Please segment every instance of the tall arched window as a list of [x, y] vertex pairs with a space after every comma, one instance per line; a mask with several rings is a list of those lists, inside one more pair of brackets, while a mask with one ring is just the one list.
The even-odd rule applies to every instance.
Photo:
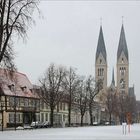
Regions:
[[120, 75], [123, 76], [124, 76], [126, 72], [126, 68], [124, 67], [120, 67]]
[[120, 86], [123, 90], [125, 87], [125, 81], [126, 80], [122, 79], [120, 81]]

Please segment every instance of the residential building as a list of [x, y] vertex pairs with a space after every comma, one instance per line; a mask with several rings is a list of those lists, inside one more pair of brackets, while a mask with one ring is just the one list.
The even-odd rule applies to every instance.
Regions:
[[33, 91], [33, 87], [31, 83], [26, 75], [18, 72], [14, 72], [10, 73], [11, 72], [3, 69], [0, 69], [0, 123], [4, 128], [9, 127], [24, 126], [22, 125], [29, 124], [36, 119], [37, 114], [39, 115], [40, 108], [39, 104], [39, 99], [36, 93]]

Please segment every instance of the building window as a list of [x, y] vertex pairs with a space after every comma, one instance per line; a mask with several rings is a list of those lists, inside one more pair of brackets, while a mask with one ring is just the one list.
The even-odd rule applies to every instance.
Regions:
[[125, 83], [124, 79], [121, 79], [120, 81], [120, 85], [121, 89], [124, 89], [125, 87]]
[[[14, 113], [10, 113], [9, 116], [9, 123], [14, 123], [15, 121], [15, 114]], [[21, 114], [16, 114], [16, 122], [19, 123], [21, 122]]]
[[126, 72], [126, 68], [124, 67], [120, 67], [120, 75], [123, 76], [124, 76]]
[[46, 121], [48, 121], [48, 113], [46, 113]]
[[36, 121], [40, 121], [40, 114], [38, 112], [36, 115]]
[[104, 69], [102, 68], [101, 72], [101, 76], [105, 75], [104, 74]]
[[60, 110], [62, 110], [62, 102], [60, 102]]
[[20, 106], [24, 106], [24, 98], [20, 98]]
[[63, 109], [65, 112], [65, 103], [63, 103]]
[[14, 123], [14, 114], [9, 114], [9, 123]]
[[41, 122], [44, 122], [44, 113], [41, 113]]
[[24, 92], [27, 92], [27, 88], [28, 87], [24, 86], [22, 88], [21, 86], [21, 90]]
[[16, 121], [19, 123], [21, 119], [21, 115], [20, 114], [16, 114]]
[[104, 76], [104, 68], [99, 68], [98, 71], [98, 76]]
[[99, 67], [98, 72], [98, 76], [101, 76], [101, 69]]
[[35, 102], [36, 106], [36, 108], [39, 109], [40, 108], [40, 104], [39, 100], [36, 100], [36, 104]]
[[102, 59], [100, 59], [100, 65], [102, 63]]
[[64, 118], [66, 118], [64, 114], [63, 117], [63, 121], [65, 122], [66, 119]]
[[122, 57], [122, 63], [124, 63], [124, 59]]
[[9, 97], [9, 106], [13, 107], [14, 105], [14, 97]]
[[49, 106], [46, 104], [45, 103], [46, 109], [49, 109]]
[[9, 88], [13, 93], [15, 90], [14, 84], [10, 84], [12, 85], [8, 85]]
[[27, 107], [28, 107], [29, 104], [28, 99], [24, 99], [24, 106]]
[[59, 112], [59, 102], [57, 105], [57, 112]]
[[40, 102], [41, 106], [41, 109], [44, 109], [44, 102], [42, 101]]

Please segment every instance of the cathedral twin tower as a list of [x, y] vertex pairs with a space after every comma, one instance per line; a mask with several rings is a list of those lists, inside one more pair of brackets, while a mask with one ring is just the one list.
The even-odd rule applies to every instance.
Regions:
[[[117, 80], [117, 92], [119, 93], [123, 93], [128, 94], [129, 84], [129, 59], [127, 45], [125, 36], [124, 27], [122, 24], [121, 30], [119, 42], [118, 46], [117, 55], [117, 74], [116, 72]], [[107, 56], [105, 44], [103, 34], [102, 27], [101, 25], [100, 30], [98, 41], [96, 53], [95, 64], [95, 77], [96, 81], [100, 79], [104, 80], [103, 81], [103, 89], [107, 89]], [[111, 86], [112, 84], [115, 88], [114, 71], [113, 69], [112, 80]]]

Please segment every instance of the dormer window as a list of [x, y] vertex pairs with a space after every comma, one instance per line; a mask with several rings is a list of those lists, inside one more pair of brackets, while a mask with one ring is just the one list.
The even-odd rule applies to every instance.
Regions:
[[8, 85], [8, 87], [13, 93], [14, 89], [14, 84], [10, 84], [12, 85]]
[[33, 89], [30, 89], [31, 93], [33, 92]]
[[27, 88], [28, 87], [24, 86], [22, 88], [21, 86], [21, 90], [24, 92], [27, 92]]

